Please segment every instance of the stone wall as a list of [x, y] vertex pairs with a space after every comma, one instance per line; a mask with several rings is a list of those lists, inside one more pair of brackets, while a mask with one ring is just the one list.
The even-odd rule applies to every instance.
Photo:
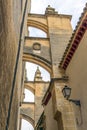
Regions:
[[[13, 77], [14, 73], [14, 69], [16, 61], [17, 52], [19, 41], [19, 36], [21, 21], [22, 16], [20, 2], [22, 1], [18, 0], [15, 1], [11, 0], [6, 1], [4, 0], [0, 0], [0, 128], [1, 130], [5, 130], [7, 118], [8, 111], [10, 98], [12, 86]], [[19, 91], [21, 86], [21, 79], [22, 61], [22, 56], [20, 52], [20, 56], [18, 70], [18, 76], [16, 76], [16, 82], [13, 97], [11, 111], [9, 126], [9, 130], [17, 130], [17, 120], [18, 114], [19, 100], [20, 95]], [[21, 49], [22, 51], [22, 48]]]
[[37, 81], [33, 84], [35, 84], [35, 127], [43, 111], [42, 101], [44, 94], [45, 94], [49, 84], [49, 82], [39, 82]]
[[60, 15], [55, 16], [57, 15], [48, 15], [47, 19], [48, 23], [49, 33], [50, 41], [51, 51], [52, 61], [53, 77], [59, 77], [59, 73], [58, 66], [61, 60], [63, 54], [68, 43], [72, 33], [72, 29], [70, 21], [71, 17], [66, 15], [63, 16], [63, 15], [58, 16]]
[[[41, 58], [49, 62], [51, 62], [50, 56], [50, 52], [49, 39], [47, 38], [32, 38], [26, 37], [25, 40], [25, 44], [24, 53], [31, 54], [33, 54], [40, 57]], [[35, 45], [36, 44], [38, 43], [40, 46], [41, 47], [37, 46], [36, 47], [37, 47], [39, 48], [35, 48]]]
[[46, 123], [46, 130], [54, 130], [52, 129], [57, 130], [58, 129], [57, 122], [54, 118], [53, 109], [52, 102], [52, 98], [51, 98], [48, 103], [46, 107], [44, 107], [44, 114], [46, 117], [45, 121]]
[[[67, 68], [66, 72], [69, 77], [69, 86], [72, 88], [71, 97], [70, 96], [71, 99], [80, 100], [81, 104], [81, 112], [79, 118], [78, 117], [78, 112], [75, 113], [75, 117], [77, 121], [77, 126], [78, 130], [86, 130], [87, 128], [87, 111], [86, 113], [87, 109], [87, 90], [86, 92], [87, 86], [87, 71], [86, 66], [87, 68], [87, 56], [86, 58], [87, 52], [87, 31], [86, 31], [81, 41], [80, 42], [78, 47], [75, 53], [72, 58], [71, 62], [70, 62], [68, 67]], [[77, 109], [76, 107], [75, 105], [75, 109]]]

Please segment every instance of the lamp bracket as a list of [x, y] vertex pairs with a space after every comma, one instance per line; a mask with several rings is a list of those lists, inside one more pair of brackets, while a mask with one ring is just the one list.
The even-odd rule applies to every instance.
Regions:
[[74, 103], [75, 104], [79, 106], [81, 106], [80, 100], [78, 100], [68, 99], [69, 101]]

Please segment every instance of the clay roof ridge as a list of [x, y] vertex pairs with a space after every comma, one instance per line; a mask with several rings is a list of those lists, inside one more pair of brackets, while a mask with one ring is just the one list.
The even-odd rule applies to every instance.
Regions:
[[69, 49], [70, 49], [71, 45], [72, 45], [72, 41], [78, 28], [80, 24], [82, 19], [83, 19], [84, 15], [87, 10], [87, 2], [84, 8], [83, 9], [83, 13], [82, 11], [80, 18], [79, 16], [79, 21], [78, 21], [76, 26], [69, 41], [69, 43], [68, 43], [64, 53], [60, 62], [59, 66], [61, 69], [61, 65], [62, 65], [67, 54]]

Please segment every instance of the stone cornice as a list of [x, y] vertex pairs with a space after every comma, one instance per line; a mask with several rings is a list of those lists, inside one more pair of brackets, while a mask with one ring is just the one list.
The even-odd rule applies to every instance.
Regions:
[[28, 16], [32, 17], [30, 16], [34, 17], [38, 18], [36, 17], [40, 18], [44, 18], [47, 17], [43, 14], [37, 14], [31, 13], [33, 14], [29, 13]]
[[64, 17], [62, 18], [66, 17], [64, 18], [69, 18], [71, 21], [72, 15], [59, 14], [28, 14], [28, 16], [32, 17], [30, 16], [34, 17], [38, 18], [36, 17], [41, 18], [45, 18], [50, 16], [53, 17], [62, 17], [60, 18]]
[[27, 39], [32, 40], [49, 40], [49, 38], [39, 37], [33, 37], [25, 36], [25, 40], [29, 40]]
[[34, 102], [22, 102], [22, 104], [27, 104], [34, 105], [36, 103]]
[[73, 33], [68, 45], [65, 51], [61, 61], [59, 67], [64, 69], [65, 71], [68, 66], [77, 48], [80, 43], [80, 42], [82, 39], [86, 30], [87, 30], [87, 3], [86, 6], [84, 9], [84, 11], [79, 19], [79, 23], [78, 21], [76, 28]]
[[24, 83], [34, 83], [32, 84], [39, 83], [44, 83], [42, 84], [46, 83], [44, 84], [48, 83], [47, 84], [51, 82], [49, 81], [24, 81]]

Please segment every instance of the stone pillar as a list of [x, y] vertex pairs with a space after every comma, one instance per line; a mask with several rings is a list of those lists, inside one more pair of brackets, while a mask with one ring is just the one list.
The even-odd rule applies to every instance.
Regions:
[[59, 82], [58, 80], [54, 82], [54, 86], [52, 92], [52, 99], [53, 105], [54, 117], [56, 120], [57, 121], [59, 130], [77, 130], [76, 125], [75, 117], [74, 112], [72, 105], [72, 103], [71, 103], [63, 97], [62, 90], [66, 83], [64, 80], [60, 80]]
[[49, 6], [46, 9], [45, 14], [47, 17], [48, 29], [50, 41], [51, 51], [52, 67], [53, 75], [54, 79], [56, 76], [56, 78], [60, 77], [60, 73], [58, 67], [59, 64], [61, 60], [63, 54], [68, 43], [72, 33], [72, 29], [70, 21], [71, 20], [71, 16], [64, 15], [60, 14], [59, 16], [58, 12], [55, 11], [55, 9]]
[[52, 78], [54, 79], [53, 81], [52, 94], [52, 98], [54, 114], [54, 118], [57, 120], [58, 124], [58, 130], [76, 130], [76, 126], [75, 122], [74, 113], [72, 108], [72, 104], [63, 97], [62, 90], [63, 88], [67, 83], [66, 77], [64, 72], [58, 67], [62, 57], [62, 55], [64, 52], [68, 43], [72, 33], [72, 29], [70, 21], [71, 20], [71, 16], [63, 15], [58, 15], [58, 14], [54, 9], [49, 6], [48, 7], [45, 13], [47, 16], [48, 27], [50, 40], [51, 51], [52, 67]]
[[35, 73], [34, 83], [35, 89], [35, 127], [43, 111], [42, 101], [44, 94], [45, 94], [48, 87], [49, 81], [47, 84], [46, 82], [42, 80], [41, 73], [39, 69], [39, 67], [37, 67], [37, 69]]

